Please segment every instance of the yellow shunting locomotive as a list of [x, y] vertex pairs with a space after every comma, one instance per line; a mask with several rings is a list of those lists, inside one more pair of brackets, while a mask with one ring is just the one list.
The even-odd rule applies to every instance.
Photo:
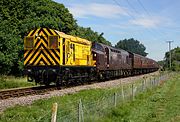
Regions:
[[93, 61], [91, 48], [92, 44], [91, 42], [85, 39], [80, 38], [65, 34], [56, 30], [51, 29], [47, 28], [40, 28], [30, 31], [29, 34], [25, 37], [24, 42], [24, 58], [25, 72], [28, 76], [28, 81], [34, 81], [37, 83], [48, 85], [52, 82], [54, 82], [58, 85], [63, 84], [63, 81], [74, 80], [78, 78], [79, 79], [84, 80], [90, 77], [94, 74], [93, 73], [95, 69], [95, 61]]

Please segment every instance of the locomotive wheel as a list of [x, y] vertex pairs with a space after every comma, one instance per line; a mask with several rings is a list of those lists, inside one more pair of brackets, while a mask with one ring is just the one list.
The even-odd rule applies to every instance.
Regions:
[[56, 82], [56, 86], [62, 86], [62, 79], [58, 79]]
[[43, 78], [42, 79], [44, 84], [47, 86], [49, 86], [51, 82], [56, 82], [57, 80], [57, 74], [51, 70], [46, 70], [45, 72], [44, 70], [42, 74]]
[[43, 81], [46, 86], [49, 86], [50, 82], [48, 77], [48, 73], [47, 72], [43, 74]]

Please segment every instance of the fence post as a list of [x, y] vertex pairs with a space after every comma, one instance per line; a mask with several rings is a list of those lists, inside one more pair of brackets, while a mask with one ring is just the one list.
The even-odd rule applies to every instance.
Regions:
[[132, 84], [132, 100], [134, 100], [134, 84]]
[[153, 83], [154, 75], [153, 78], [151, 80], [151, 90], [153, 87]]
[[159, 85], [160, 80], [161, 82], [162, 75], [160, 72], [159, 80], [157, 85]]
[[124, 95], [124, 89], [122, 84], [121, 86], [121, 93], [123, 101], [123, 103], [125, 98]]
[[153, 87], [156, 86], [156, 82], [157, 78], [154, 77]]
[[153, 86], [153, 83], [154, 75], [150, 80], [150, 87], [152, 90]]
[[114, 106], [116, 107], [117, 95], [118, 94], [114, 93]]
[[142, 91], [144, 91], [144, 85], [145, 81], [144, 80], [146, 79], [143, 79], [142, 84]]
[[81, 98], [78, 105], [78, 122], [82, 122], [80, 121], [84, 122], [84, 118], [83, 114], [82, 103]]
[[54, 103], [52, 109], [52, 113], [51, 122], [56, 122], [57, 112], [58, 104], [56, 103]]
[[84, 122], [84, 115], [82, 103], [81, 101], [81, 112], [82, 122]]
[[145, 77], [144, 82], [144, 89], [147, 89], [147, 82], [146, 84], [147, 80]]
[[157, 85], [158, 87], [161, 80], [161, 76], [162, 77], [160, 74], [159, 79], [157, 82]]

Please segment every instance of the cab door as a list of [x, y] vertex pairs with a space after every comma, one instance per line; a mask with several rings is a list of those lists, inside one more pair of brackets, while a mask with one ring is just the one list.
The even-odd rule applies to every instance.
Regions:
[[63, 48], [62, 46], [63, 53], [63, 58], [62, 65], [66, 65], [66, 47], [65, 38], [63, 38], [62, 43]]
[[106, 67], [109, 68], [109, 50], [106, 46], [105, 51], [105, 55]]
[[67, 51], [66, 55], [67, 54], [66, 58], [67, 62], [67, 65], [75, 65], [75, 44], [74, 44], [68, 40], [67, 39], [66, 48], [66, 53]]

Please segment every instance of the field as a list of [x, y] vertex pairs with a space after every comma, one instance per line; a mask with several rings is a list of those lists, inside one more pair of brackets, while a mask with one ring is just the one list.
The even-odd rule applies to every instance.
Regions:
[[[118, 104], [118, 102], [116, 107], [112, 107], [104, 110], [103, 111], [99, 110], [94, 113], [91, 119], [85, 118], [85, 121], [95, 121], [99, 122], [100, 121], [105, 122], [118, 121], [129, 122], [127, 121], [136, 122], [166, 122], [173, 121], [175, 122], [180, 121], [180, 109], [177, 108], [180, 106], [180, 81], [180, 74], [177, 74], [172, 78], [164, 83], [157, 87], [152, 89], [148, 89], [148, 90], [141, 93], [136, 96], [134, 101], [129, 101]], [[121, 87], [115, 88], [87, 90], [86, 90], [82, 91], [75, 94], [67, 95], [60, 97], [53, 97], [49, 99], [43, 100], [39, 100], [35, 102], [31, 105], [23, 106], [17, 106], [8, 109], [4, 112], [0, 114], [0, 121], [17, 122], [15, 121], [21, 122], [28, 121], [26, 122], [41, 121], [50, 121], [51, 117], [51, 108], [53, 103], [58, 102], [58, 112], [57, 117], [59, 121], [61, 116], [65, 117], [71, 113], [66, 110], [74, 111], [76, 113], [71, 116], [72, 120], [75, 120], [72, 118], [77, 117], [78, 103], [81, 98], [83, 104], [91, 103], [100, 99], [101, 98], [106, 98], [116, 92], [121, 91]], [[103, 103], [97, 104], [91, 104], [92, 111], [102, 105]], [[98, 111], [101, 114], [97, 114]], [[113, 99], [110, 101], [113, 102]], [[85, 108], [84, 111], [85, 115]], [[104, 100], [107, 101], [107, 99]]]
[[25, 77], [21, 77], [7, 76], [0, 76], [0, 89], [6, 89], [13, 88], [22, 87], [33, 86], [36, 84], [34, 83], [27, 82], [27, 78]]

